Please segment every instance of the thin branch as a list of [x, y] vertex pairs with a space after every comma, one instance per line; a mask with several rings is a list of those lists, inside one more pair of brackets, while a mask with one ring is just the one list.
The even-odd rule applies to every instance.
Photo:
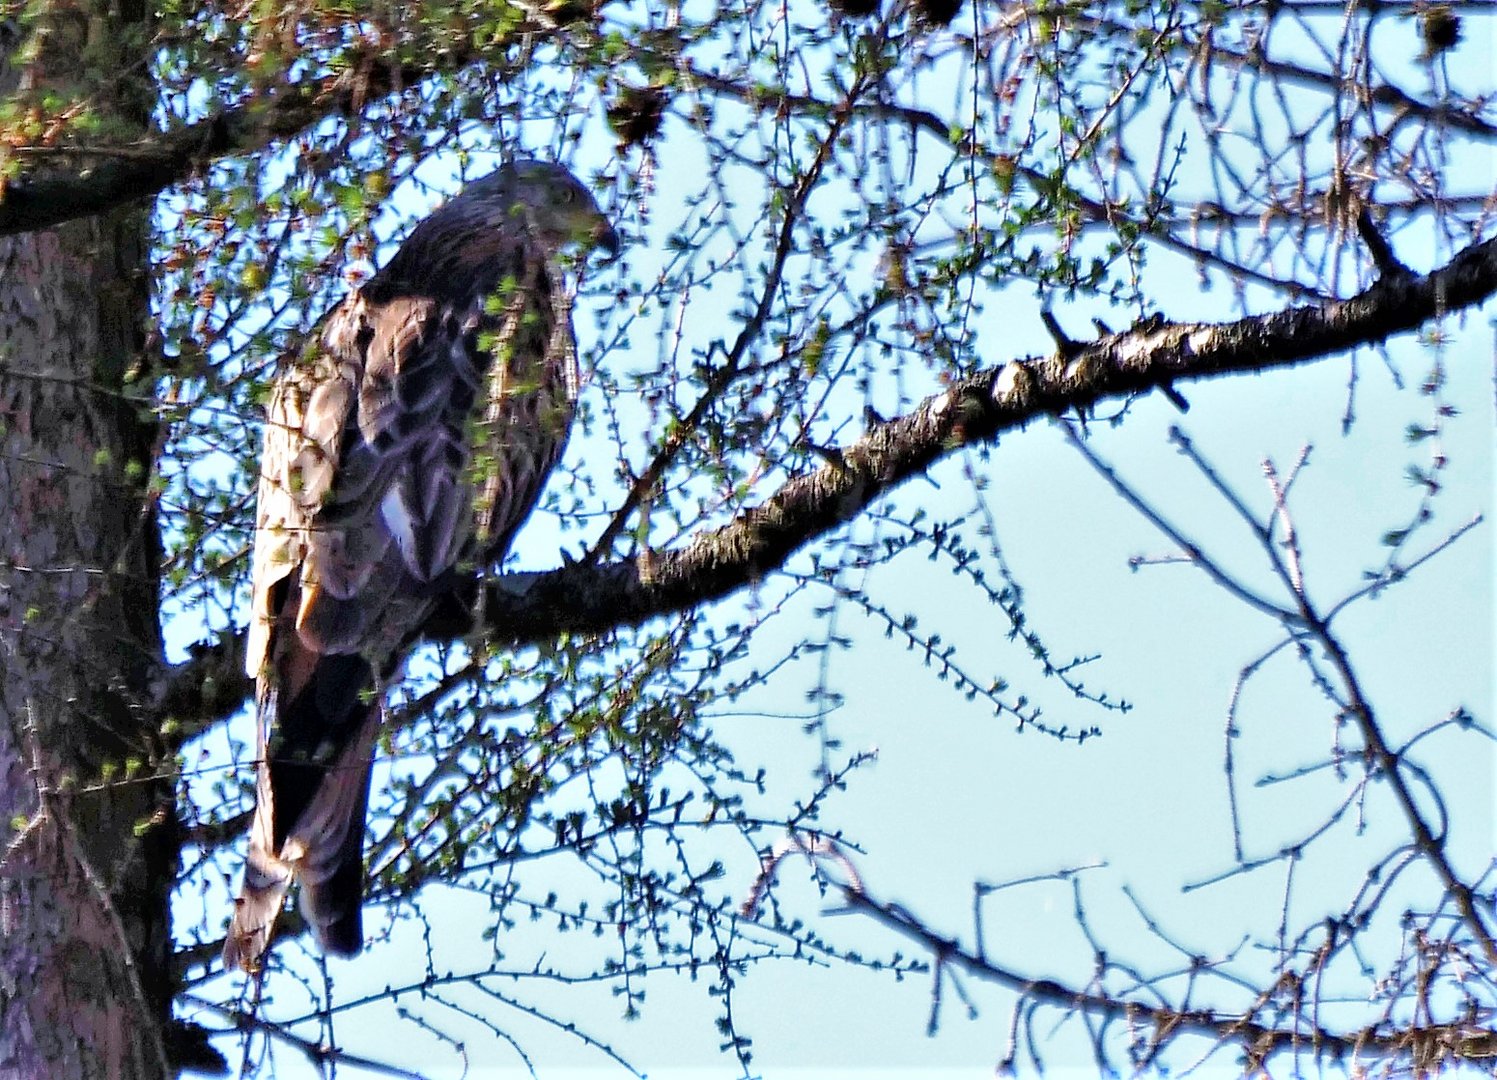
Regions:
[[681, 449], [698, 431], [709, 412], [740, 374], [744, 359], [760, 336], [772, 312], [806, 202], [821, 177], [827, 161], [849, 119], [866, 80], [860, 79], [848, 92], [845, 100], [832, 111], [831, 121], [813, 159], [788, 194], [772, 260], [754, 313], [745, 321], [721, 365], [708, 375], [703, 392], [691, 411], [673, 431], [648, 466], [634, 482], [626, 498], [584, 560], [589, 565], [608, 552], [630, 516], [654, 490]]
[[1187, 1010], [1153, 1005], [1104, 992], [1076, 989], [1055, 979], [1030, 977], [1003, 967], [964, 947], [960, 941], [939, 934], [899, 905], [876, 899], [864, 891], [845, 885], [840, 889], [847, 908], [862, 914], [930, 951], [944, 965], [962, 970], [973, 977], [1005, 987], [1034, 1002], [1110, 1020], [1126, 1021], [1133, 1029], [1152, 1025], [1159, 1040], [1184, 1031], [1242, 1045], [1260, 1060], [1277, 1051], [1308, 1048], [1338, 1058], [1351, 1058], [1368, 1051], [1381, 1055], [1418, 1056], [1431, 1052], [1431, 1060], [1440, 1060], [1436, 1047], [1470, 1061], [1497, 1057], [1497, 1034], [1474, 1024], [1431, 1025], [1383, 1034], [1372, 1030], [1341, 1035], [1308, 1022], [1292, 1028], [1271, 1027], [1235, 1013], [1199, 1006]]
[[422, 1080], [422, 1074], [408, 1071], [398, 1067], [308, 1040], [295, 1035], [281, 1025], [242, 1010], [224, 1005], [192, 993], [185, 993], [180, 997], [193, 1005], [213, 1012], [232, 1022], [237, 1029], [260, 1031], [300, 1051], [314, 1067], [342, 1064], [405, 1080]]
[[1414, 841], [1424, 858], [1435, 870], [1489, 962], [1497, 966], [1497, 939], [1477, 908], [1474, 890], [1457, 875], [1445, 853], [1446, 836], [1443, 831], [1437, 836], [1429, 825], [1414, 799], [1403, 772], [1404, 762], [1390, 747], [1372, 708], [1351, 665], [1350, 657], [1326, 623], [1301, 595], [1301, 608], [1310, 630], [1318, 640], [1340, 677], [1349, 696], [1350, 712], [1361, 730], [1367, 749], [1382, 778], [1387, 780], [1410, 826]]
[[1063, 429], [1068, 441], [1113, 489], [1142, 516], [1163, 533], [1184, 552], [1185, 561], [1200, 568], [1217, 584], [1246, 605], [1285, 624], [1291, 624], [1296, 620], [1295, 613], [1254, 592], [1226, 571], [1123, 481], [1111, 467], [1094, 453], [1069, 423]]

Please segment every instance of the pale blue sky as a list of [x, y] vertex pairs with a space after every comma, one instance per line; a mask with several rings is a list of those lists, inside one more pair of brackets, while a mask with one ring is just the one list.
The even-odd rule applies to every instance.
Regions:
[[[854, 860], [871, 894], [905, 904], [937, 931], [972, 941], [972, 882], [1002, 882], [1105, 861], [1082, 875], [1092, 928], [1109, 951], [1149, 971], [1181, 962], [1147, 932], [1119, 890], [1126, 884], [1179, 941], [1209, 957], [1274, 935], [1284, 892], [1283, 864], [1188, 893], [1180, 887], [1226, 871], [1233, 854], [1222, 761], [1227, 700], [1240, 668], [1279, 638], [1277, 627], [1183, 564], [1129, 570], [1130, 556], [1168, 553], [1170, 543], [1117, 497], [1047, 420], [1003, 437], [987, 462], [964, 458], [984, 478], [1005, 558], [1027, 591], [1026, 612], [1059, 659], [1100, 653], [1083, 671], [1087, 686], [1134, 704], [1125, 716], [1077, 703], [1007, 639], [1008, 622], [944, 566], [912, 551], [873, 573], [868, 588], [891, 610], [916, 612], [980, 679], [999, 674], [1044, 707], [1048, 724], [1102, 725], [1103, 736], [1079, 746], [1027, 732], [953, 691], [849, 604], [836, 617], [854, 646], [831, 656], [831, 684], [846, 700], [826, 721], [847, 754], [876, 746], [877, 761], [857, 769], [820, 821], [861, 843]], [[1381, 563], [1380, 535], [1404, 522], [1418, 502], [1403, 470], [1428, 452], [1403, 440], [1405, 426], [1429, 420], [1430, 399], [1397, 388], [1380, 358], [1360, 353], [1356, 426], [1341, 433], [1348, 359], [1334, 358], [1293, 371], [1180, 385], [1192, 408], [1183, 416], [1158, 395], [1135, 405], [1120, 429], [1093, 421], [1091, 445], [1193, 538], [1267, 591], [1273, 583], [1252, 540], [1166, 438], [1179, 425], [1255, 510], [1269, 505], [1260, 464], [1266, 456], [1287, 469], [1307, 442], [1313, 455], [1292, 503], [1313, 594], [1323, 605], [1356, 587], [1361, 570]], [[969, 982], [976, 1019], [947, 985], [938, 1035], [926, 1038], [931, 981], [773, 961], [739, 980], [733, 1014], [754, 1043], [756, 1071], [773, 1080], [989, 1075], [1007, 1040], [1012, 995]], [[1361, 603], [1338, 623], [1391, 738], [1405, 738], [1459, 705], [1493, 724], [1492, 527], [1485, 523], [1386, 596]], [[1324, 775], [1257, 789], [1255, 780], [1322, 760], [1333, 745], [1328, 710], [1286, 653], [1247, 685], [1235, 747], [1246, 856], [1265, 855], [1315, 824], [1341, 788]], [[585, 1024], [651, 1077], [733, 1077], [740, 1071], [718, 1048], [708, 977], [650, 977], [643, 1018], [625, 1024], [607, 987], [513, 986], [515, 996]], [[1389, 347], [1393, 366], [1412, 387], [1438, 357], [1461, 412], [1445, 429], [1446, 487], [1416, 552], [1490, 506], [1493, 489], [1493, 326], [1486, 310], [1450, 322], [1451, 339], [1437, 354], [1406, 336]], [[800, 732], [819, 663], [815, 656], [782, 671], [773, 686], [725, 709], [713, 728], [741, 760], [771, 771], [761, 810], [772, 816], [811, 791], [820, 743]], [[1006, 890], [987, 899], [985, 937], [993, 960], [1025, 972], [1085, 984], [1092, 950], [1073, 925], [1071, 886], [1049, 881]], [[1494, 749], [1478, 736], [1446, 731], [1427, 742], [1417, 759], [1437, 777], [1452, 819], [1451, 859], [1474, 878], [1497, 848]], [[1346, 827], [1314, 846], [1298, 870], [1292, 908], [1307, 921], [1345, 905], [1371, 850], [1405, 827], [1384, 790], [1371, 797], [1363, 836]], [[337, 1020], [337, 1038], [347, 1048], [429, 1076], [458, 1076], [457, 1059], [384, 1003]], [[650, 276], [699, 172], [678, 172], [685, 158], [661, 156], [649, 225], [620, 267], [601, 272], [599, 294]], [[776, 899], [830, 940], [870, 955], [920, 952], [858, 916], [830, 915], [794, 859], [782, 868]], [[1031, 289], [1020, 285], [990, 300], [976, 325], [984, 364], [1051, 350]], [[521, 1041], [547, 1079], [623, 1075], [570, 1037], [489, 1001], [493, 1021]], [[342, 1001], [421, 977], [426, 960], [409, 922], [392, 943], [330, 967]], [[1150, 256], [1146, 289], [1168, 318], [1221, 319], [1238, 315], [1229, 289], [1202, 292], [1195, 268], [1158, 251]], [[949, 521], [973, 513], [977, 500], [957, 457], [878, 506]], [[482, 900], [429, 888], [421, 900], [452, 932], [436, 945], [439, 967], [486, 963], [488, 947], [471, 948], [488, 912]], [[436, 1010], [421, 1015], [468, 1033], [471, 1076], [514, 1076], [521, 1062], [498, 1039]], [[542, 952], [552, 962], [592, 955], [579, 935], [556, 935], [544, 920], [513, 934], [514, 965]], [[754, 655], [763, 664], [818, 626], [804, 597], [762, 634]], [[731, 296], [693, 295], [689, 339], [698, 345], [730, 333]], [[726, 899], [745, 897], [755, 874], [754, 854], [722, 833], [723, 878], [714, 884]], [[1056, 1075], [1094, 1075], [1089, 1049], [1073, 1023], [1045, 1049]], [[538, 518], [517, 548], [523, 566], [552, 565], [556, 529]], [[1096, 313], [1121, 326], [1128, 317], [1095, 304], [1056, 302], [1055, 315], [1078, 338]], [[602, 358], [612, 375], [655, 364], [655, 340], [639, 332], [632, 354]], [[287, 980], [266, 1016], [299, 1015], [302, 995]], [[528, 882], [528, 893], [597, 886], [562, 874]], [[386, 222], [414, 220], [426, 202], [400, 193]], [[1398, 254], [1422, 270], [1435, 259], [1406, 233]], [[571, 446], [576, 461], [612, 452], [598, 438]], [[280, 1047], [274, 1075], [297, 1076], [302, 1060]], [[720, 604], [724, 622], [753, 608], [752, 594]], [[1251, 978], [1264, 957], [1249, 944], [1235, 968]], [[577, 321], [584, 348], [598, 333], [585, 305]], [[1250, 311], [1272, 310], [1283, 301], [1250, 289]], [[593, 132], [582, 159], [603, 160], [609, 144]], [[907, 396], [925, 394], [923, 371], [906, 379]], [[1202, 1000], [1231, 1007], [1229, 992], [1213, 988]], [[175, 625], [173, 642], [192, 641], [198, 627]], [[851, 526], [853, 540], [876, 535], [867, 519]], [[199, 992], [227, 996], [222, 980]], [[756, 599], [780, 595], [772, 580]]]

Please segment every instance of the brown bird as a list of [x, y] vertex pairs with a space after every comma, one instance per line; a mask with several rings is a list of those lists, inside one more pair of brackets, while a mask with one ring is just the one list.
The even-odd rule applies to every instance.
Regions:
[[587, 189], [561, 165], [518, 160], [473, 183], [416, 226], [387, 265], [329, 314], [317, 334], [279, 373], [268, 408], [260, 477], [247, 669], [257, 681], [258, 785], [244, 878], [223, 951], [225, 966], [257, 971], [289, 886], [298, 881], [302, 911], [324, 951], [351, 956], [362, 947], [363, 833], [383, 691], [452, 572], [499, 563], [565, 445], [574, 410], [577, 380], [575, 337], [564, 300], [559, 253], [566, 248], [618, 250], [618, 239]]

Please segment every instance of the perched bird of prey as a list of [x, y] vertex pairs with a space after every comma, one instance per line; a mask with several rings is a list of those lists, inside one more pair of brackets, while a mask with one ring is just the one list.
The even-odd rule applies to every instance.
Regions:
[[534, 504], [565, 443], [576, 399], [576, 350], [557, 254], [564, 248], [617, 250], [619, 241], [586, 188], [562, 166], [518, 160], [475, 182], [416, 226], [387, 265], [329, 314], [316, 337], [279, 375], [268, 407], [259, 490], [247, 669], [257, 680], [258, 762], [256, 800], [244, 879], [224, 948], [225, 966], [257, 971], [290, 884], [298, 881], [302, 910], [323, 950], [349, 956], [361, 948], [362, 841], [383, 688], [452, 572], [498, 563]]

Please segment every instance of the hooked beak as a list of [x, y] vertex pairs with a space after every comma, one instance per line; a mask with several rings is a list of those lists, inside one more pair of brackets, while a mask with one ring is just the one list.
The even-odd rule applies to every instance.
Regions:
[[606, 221], [600, 223], [594, 230], [591, 237], [594, 249], [601, 249], [607, 252], [609, 261], [615, 260], [619, 256], [621, 249], [621, 241], [615, 229]]

